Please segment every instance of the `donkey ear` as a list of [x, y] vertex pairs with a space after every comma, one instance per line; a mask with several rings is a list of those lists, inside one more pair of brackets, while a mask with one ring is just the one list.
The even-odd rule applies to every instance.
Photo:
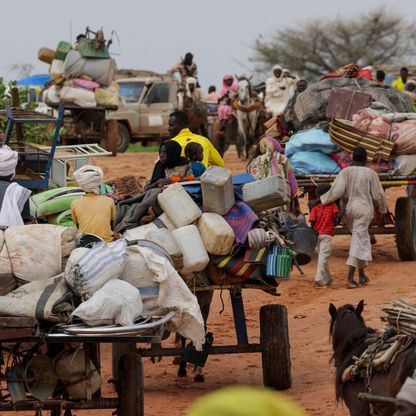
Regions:
[[360, 317], [363, 311], [364, 307], [364, 300], [361, 300], [358, 304], [356, 308], [356, 313], [358, 317]]
[[333, 320], [335, 320], [337, 316], [337, 310], [336, 306], [332, 303], [330, 303], [329, 308], [329, 313]]

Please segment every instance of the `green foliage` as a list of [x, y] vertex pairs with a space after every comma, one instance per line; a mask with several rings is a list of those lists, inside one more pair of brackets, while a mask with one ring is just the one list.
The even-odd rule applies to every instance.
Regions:
[[293, 27], [278, 29], [269, 40], [259, 36], [253, 46], [254, 55], [251, 59], [259, 73], [271, 76], [271, 69], [274, 64], [279, 64], [308, 79], [313, 80], [346, 64], [354, 63], [362, 66], [398, 63], [405, 64], [407, 60], [411, 60], [416, 52], [416, 23], [403, 16], [382, 9], [378, 9], [366, 14], [357, 13], [354, 18], [348, 19], [341, 17], [326, 21], [318, 20], [310, 20]]

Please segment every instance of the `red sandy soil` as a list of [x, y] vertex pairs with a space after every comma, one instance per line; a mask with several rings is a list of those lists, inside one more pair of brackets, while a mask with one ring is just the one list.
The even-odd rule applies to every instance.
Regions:
[[[368, 266], [369, 286], [357, 289], [347, 289], [345, 284], [347, 269], [345, 262], [348, 255], [349, 237], [335, 237], [333, 244], [333, 255], [330, 265], [335, 284], [329, 289], [315, 289], [313, 282], [317, 259], [302, 268], [305, 274], [301, 276], [295, 269], [290, 279], [279, 286], [281, 297], [274, 297], [258, 290], [246, 290], [244, 294], [246, 318], [250, 341], [255, 342], [259, 341], [259, 309], [262, 305], [276, 303], [285, 304], [288, 310], [291, 351], [293, 386], [284, 393], [303, 406], [309, 415], [328, 415], [345, 416], [349, 414], [344, 405], [336, 405], [334, 391], [334, 368], [330, 361], [332, 350], [328, 334], [329, 324], [328, 306], [331, 301], [338, 306], [348, 303], [357, 304], [361, 299], [365, 300], [364, 316], [369, 326], [381, 327], [380, 314], [383, 307], [399, 297], [416, 303], [415, 262], [402, 262], [398, 259], [394, 236], [377, 236], [377, 242], [373, 249], [374, 261]], [[149, 359], [144, 359], [145, 387], [145, 415], [183, 415], [192, 403], [201, 396], [217, 389], [239, 383], [255, 386], [262, 386], [262, 370], [260, 354], [210, 356], [205, 369], [205, 383], [194, 383], [191, 370], [186, 378], [177, 378], [177, 367], [172, 364], [172, 358], [164, 358], [160, 363], [152, 364]], [[157, 156], [153, 153], [121, 154], [115, 158], [98, 158], [93, 161], [103, 168], [107, 179], [128, 175], [149, 175]], [[221, 308], [220, 293], [216, 291], [208, 323], [208, 330], [214, 333], [215, 344], [235, 343], [235, 333], [232, 321], [232, 312], [227, 292], [222, 293], [225, 303], [225, 311], [220, 315]], [[111, 378], [110, 345], [105, 345], [102, 356], [103, 380]], [[226, 166], [235, 172], [244, 171], [245, 165], [238, 161], [234, 150], [226, 154]], [[394, 204], [397, 197], [404, 195], [404, 188], [394, 188], [386, 191], [390, 208], [394, 213]], [[111, 411], [76, 411], [75, 415], [112, 415]], [[103, 392], [111, 392], [111, 387], [104, 381]]]

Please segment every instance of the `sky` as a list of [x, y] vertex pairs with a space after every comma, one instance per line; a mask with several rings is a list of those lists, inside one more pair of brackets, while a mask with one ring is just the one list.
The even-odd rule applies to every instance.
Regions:
[[324, 20], [338, 16], [352, 18], [372, 9], [383, 7], [416, 19], [415, 0], [318, 0], [283, 1], [279, 0], [172, 0], [69, 0], [14, 0], [5, 4], [0, 31], [0, 45], [1, 55], [0, 74], [8, 80], [17, 76], [9, 71], [12, 65], [29, 63], [35, 66], [33, 74], [48, 72], [48, 66], [37, 59], [37, 53], [40, 47], [55, 48], [60, 40], [73, 41], [77, 34], [84, 32], [87, 25], [93, 30], [103, 27], [107, 37], [115, 30], [119, 39], [113, 37], [114, 42], [110, 49], [120, 68], [146, 69], [158, 72], [164, 72], [176, 63], [186, 52], [191, 51], [199, 68], [199, 80], [204, 91], [212, 84], [220, 86], [222, 77], [226, 73], [250, 75], [251, 64], [248, 60], [253, 54], [251, 47], [258, 35], [262, 34], [267, 39], [275, 30], [293, 27], [313, 17]]

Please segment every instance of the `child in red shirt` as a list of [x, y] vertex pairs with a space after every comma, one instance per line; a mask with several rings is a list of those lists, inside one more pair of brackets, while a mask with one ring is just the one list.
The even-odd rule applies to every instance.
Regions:
[[[332, 249], [332, 238], [334, 235], [335, 224], [337, 220], [339, 212], [339, 209], [336, 203], [332, 203], [327, 205], [320, 203], [312, 209], [310, 216], [310, 221], [311, 227], [319, 233], [318, 244], [318, 251], [319, 255], [318, 260], [317, 270], [315, 278], [315, 285], [318, 287], [327, 287], [331, 285], [333, 280], [330, 273], [328, 262]], [[319, 197], [329, 191], [330, 187], [329, 185], [318, 185], [316, 192]]]

